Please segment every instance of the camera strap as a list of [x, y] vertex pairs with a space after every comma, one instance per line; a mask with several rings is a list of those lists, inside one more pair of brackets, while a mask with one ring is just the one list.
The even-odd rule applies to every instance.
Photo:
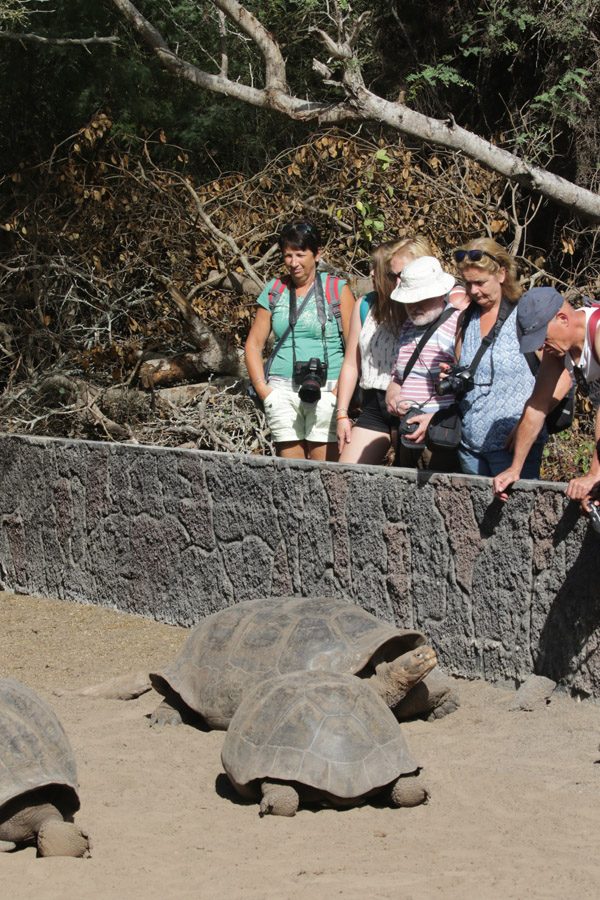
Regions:
[[[315, 273], [314, 288], [318, 319], [321, 326], [323, 350], [324, 352], [324, 363], [328, 368], [328, 359], [326, 339], [325, 333], [326, 329], [327, 317], [322, 281], [318, 269]], [[345, 348], [342, 335], [342, 344], [344, 350]]]
[[297, 309], [297, 302], [295, 285], [291, 281], [289, 287], [289, 326], [288, 330], [291, 330], [292, 338], [292, 343], [293, 365], [296, 366], [296, 358], [294, 328], [310, 297], [314, 294], [316, 300], [317, 314], [321, 328], [325, 367], [328, 366], [328, 358], [325, 334], [327, 316], [325, 312], [323, 290], [318, 270], [315, 274], [315, 279], [308, 291], [299, 309]]
[[[410, 372], [416, 363], [423, 349], [429, 340], [438, 328], [458, 310], [454, 306], [447, 305], [439, 318], [429, 325], [419, 341], [405, 367], [402, 377], [402, 383], [405, 382]], [[445, 299], [448, 300], [449, 294], [447, 294]]]
[[[297, 307], [297, 302], [295, 285], [291, 281], [289, 287], [289, 323], [288, 328], [285, 333], [285, 338], [291, 330], [292, 340], [293, 365], [295, 369], [296, 361], [294, 327], [307, 304], [310, 298], [315, 292], [314, 288], [319, 277], [318, 273], [316, 273], [315, 281], [308, 290], [299, 309]], [[328, 362], [326, 346], [324, 336], [325, 325], [322, 323], [322, 329], [323, 343], [325, 355], [325, 365]]]
[[[504, 295], [502, 295], [500, 307], [496, 322], [488, 334], [483, 339], [468, 368], [473, 377], [483, 356], [492, 343], [495, 341], [504, 323], [515, 307], [507, 301]], [[472, 302], [465, 312], [462, 326], [463, 340], [467, 327], [471, 320], [474, 308]]]

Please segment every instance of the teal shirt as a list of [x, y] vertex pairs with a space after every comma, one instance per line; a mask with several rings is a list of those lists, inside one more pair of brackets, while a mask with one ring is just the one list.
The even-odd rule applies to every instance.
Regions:
[[[296, 361], [307, 361], [315, 356], [325, 362], [322, 328], [318, 318], [314, 293], [299, 317], [294, 329]], [[326, 342], [328, 358], [328, 380], [338, 379], [344, 354], [336, 320], [331, 310], [327, 309], [327, 319], [324, 338]], [[288, 378], [292, 378], [293, 366], [292, 337], [290, 333], [279, 350], [271, 366], [269, 374]], [[289, 325], [289, 293], [287, 286], [280, 295], [272, 317], [272, 326], [277, 342]], [[258, 304], [270, 311], [269, 294], [277, 279], [272, 279], [263, 290], [257, 300]], [[328, 306], [325, 290], [326, 273], [317, 273], [322, 280], [326, 309]], [[340, 295], [345, 282], [340, 280], [338, 286]], [[296, 303], [298, 310], [303, 302], [301, 297]]]

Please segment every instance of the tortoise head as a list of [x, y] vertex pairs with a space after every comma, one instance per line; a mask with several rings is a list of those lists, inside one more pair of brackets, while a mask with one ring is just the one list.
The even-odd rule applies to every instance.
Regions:
[[436, 654], [432, 647], [427, 645], [422, 645], [408, 652], [388, 663], [383, 662], [376, 666], [375, 674], [370, 681], [372, 686], [379, 693], [390, 708], [394, 708], [406, 695], [408, 691], [421, 681], [437, 664]]

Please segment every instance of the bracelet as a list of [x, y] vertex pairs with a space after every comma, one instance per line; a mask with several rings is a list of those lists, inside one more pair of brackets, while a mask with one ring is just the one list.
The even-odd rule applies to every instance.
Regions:
[[348, 419], [351, 418], [347, 415], [343, 415], [339, 416], [340, 415], [336, 416], [336, 421], [339, 421], [344, 419]]
[[338, 412], [348, 412], [348, 408], [339, 408], [338, 406], [337, 411]]
[[257, 386], [255, 385], [262, 383], [260, 382], [265, 382], [266, 384], [266, 379], [263, 377], [259, 377], [259, 378], [253, 381], [252, 382], [253, 386]]

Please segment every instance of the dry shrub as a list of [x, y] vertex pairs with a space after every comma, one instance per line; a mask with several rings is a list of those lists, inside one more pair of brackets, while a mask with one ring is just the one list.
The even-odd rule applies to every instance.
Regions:
[[[185, 330], [167, 288], [174, 284], [211, 328], [240, 350], [251, 321], [258, 287], [279, 270], [276, 236], [283, 224], [295, 217], [312, 217], [323, 230], [325, 262], [354, 280], [368, 274], [372, 248], [378, 241], [423, 233], [450, 270], [452, 247], [471, 237], [485, 233], [517, 248], [526, 284], [558, 277], [558, 285], [592, 294], [599, 286], [597, 264], [579, 250], [597, 240], [597, 230], [580, 230], [571, 222], [556, 235], [561, 261], [570, 264], [553, 273], [547, 267], [552, 253], [523, 245], [532, 222], [544, 209], [510, 189], [506, 180], [458, 154], [433, 150], [336, 130], [316, 132], [303, 145], [282, 153], [252, 178], [230, 172], [202, 185], [188, 173], [186, 153], [174, 150], [170, 169], [156, 162], [165, 145], [159, 140], [123, 148], [112, 139], [110, 119], [100, 114], [74, 138], [63, 144], [44, 165], [18, 171], [0, 181], [0, 288], [4, 302], [0, 322], [0, 412], [9, 413], [9, 428], [30, 433], [79, 434], [70, 417], [57, 411], [50, 424], [48, 411], [35, 405], [36, 381], [50, 370], [85, 377], [103, 385], [133, 383], [143, 353], [180, 353], [188, 347]], [[553, 442], [562, 448], [565, 440], [579, 446], [589, 429], [589, 420], [579, 417], [579, 432]], [[556, 453], [544, 464], [553, 477], [566, 476]], [[152, 442], [172, 441], [158, 427]], [[25, 390], [29, 399], [20, 415], [18, 400]]]

